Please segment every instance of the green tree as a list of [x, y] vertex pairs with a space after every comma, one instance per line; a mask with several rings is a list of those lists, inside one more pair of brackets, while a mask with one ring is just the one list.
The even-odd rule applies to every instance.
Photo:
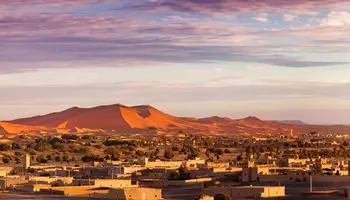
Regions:
[[165, 150], [164, 155], [165, 158], [168, 159], [172, 159], [174, 156], [174, 152], [168, 149], [169, 150]]
[[15, 143], [11, 143], [13, 144], [11, 145], [13, 150], [17, 150], [21, 148], [21, 146], [19, 144], [14, 142]]
[[145, 155], [145, 153], [143, 151], [139, 150], [137, 150], [136, 153], [135, 153], [137, 157], [141, 157]]

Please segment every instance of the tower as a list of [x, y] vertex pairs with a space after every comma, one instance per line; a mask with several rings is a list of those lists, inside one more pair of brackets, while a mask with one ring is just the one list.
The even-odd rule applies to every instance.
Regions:
[[31, 168], [30, 167], [30, 162], [31, 158], [29, 154], [26, 153], [25, 156], [25, 169]]
[[290, 137], [293, 138], [293, 129], [291, 129], [290, 132]]

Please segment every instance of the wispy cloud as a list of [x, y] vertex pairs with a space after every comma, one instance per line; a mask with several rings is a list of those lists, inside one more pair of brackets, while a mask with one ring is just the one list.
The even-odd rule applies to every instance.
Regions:
[[298, 0], [291, 1], [269, 0], [250, 1], [238, 0], [208, 0], [204, 1], [192, 0], [162, 0], [164, 1], [150, 2], [143, 2], [137, 3], [130, 5], [126, 8], [160, 11], [170, 10], [180, 12], [201, 13], [205, 13], [209, 14], [219, 12], [245, 12], [268, 11], [274, 11], [278, 10], [282, 11], [285, 9], [301, 10], [301, 11], [317, 9], [328, 9], [343, 6], [349, 6], [349, 2], [346, 0], [316, 0], [312, 1]]

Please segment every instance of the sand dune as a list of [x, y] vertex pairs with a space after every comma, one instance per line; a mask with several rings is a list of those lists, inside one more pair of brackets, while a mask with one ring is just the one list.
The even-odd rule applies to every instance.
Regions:
[[48, 131], [48, 128], [44, 126], [31, 126], [15, 124], [4, 122], [0, 122], [0, 127], [2, 127], [3, 131], [4, 129], [6, 133], [13, 133], [30, 132], [35, 132]]
[[119, 104], [88, 108], [81, 108], [75, 107], [59, 112], [53, 113], [46, 115], [20, 119], [6, 122], [0, 122], [0, 132], [14, 133], [27, 132], [55, 132], [59, 133], [80, 132], [91, 132], [134, 133], [154, 131], [176, 133], [183, 131], [190, 133], [205, 133], [209, 134], [222, 133], [232, 134], [277, 133], [288, 133], [292, 127], [295, 133], [313, 131], [311, 130], [320, 131], [325, 130], [330, 132], [334, 130], [338, 132], [346, 131], [350, 132], [350, 127], [340, 126], [306, 126], [280, 123], [272, 121], [265, 121], [253, 116], [241, 119], [233, 119], [220, 117], [216, 116], [212, 117], [199, 119], [195, 118], [176, 117], [162, 112], [151, 106], [145, 105], [129, 107]]

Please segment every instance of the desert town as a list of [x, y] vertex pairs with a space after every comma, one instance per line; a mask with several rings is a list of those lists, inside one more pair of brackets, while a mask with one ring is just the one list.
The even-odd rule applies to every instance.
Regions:
[[292, 198], [341, 199], [347, 198], [347, 194], [350, 189], [347, 184], [350, 180], [349, 158], [350, 152], [347, 134], [321, 134], [313, 132], [308, 134], [294, 136], [292, 128], [289, 134], [276, 136], [245, 138], [213, 137], [187, 135], [183, 133], [179, 134], [175, 137], [164, 137], [148, 140], [135, 140], [87, 135], [79, 136], [66, 134], [59, 136], [44, 138], [37, 138], [33, 141], [23, 134], [11, 139], [20, 142], [9, 145], [1, 144], [2, 158], [3, 163], [0, 168], [0, 186], [2, 195], [8, 199], [15, 198], [25, 199], [33, 196], [39, 199], [48, 199], [56, 197], [71, 199], [81, 198], [93, 199], [140, 200], [157, 200], [164, 199], [175, 200], [186, 199], [190, 200], [253, 199], [271, 198], [284, 199]]

